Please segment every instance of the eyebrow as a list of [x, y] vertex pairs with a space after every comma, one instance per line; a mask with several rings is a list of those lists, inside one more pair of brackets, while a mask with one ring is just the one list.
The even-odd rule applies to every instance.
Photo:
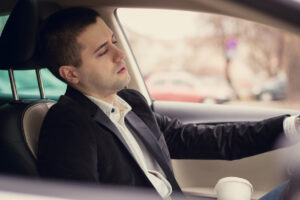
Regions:
[[108, 42], [106, 42], [102, 44], [98, 47], [96, 49], [94, 52], [95, 53], [108, 44]]
[[[108, 44], [108, 41], [105, 42], [95, 49], [94, 53], [95, 53]], [[112, 38], [116, 37], [114, 36], [116, 35], [112, 34]]]

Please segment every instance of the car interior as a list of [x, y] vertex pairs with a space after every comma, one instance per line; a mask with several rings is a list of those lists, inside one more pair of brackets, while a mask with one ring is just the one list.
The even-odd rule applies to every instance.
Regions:
[[[104, 20], [113, 31], [118, 39], [118, 45], [126, 54], [126, 64], [131, 77], [131, 81], [128, 87], [140, 91], [146, 98], [153, 111], [180, 119], [184, 123], [193, 123], [214, 124], [238, 121], [253, 121], [283, 114], [299, 114], [300, 110], [292, 109], [260, 108], [255, 109], [241, 106], [219, 105], [210, 105], [198, 103], [192, 103], [157, 101], [151, 99], [134, 55], [116, 12], [120, 8], [150, 8], [192, 11], [214, 13], [231, 16], [258, 22], [289, 31], [299, 36], [300, 21], [300, 6], [287, 1], [258, 1], [242, 0], [238, 1], [182, 0], [115, 0], [111, 1], [105, 0], [22, 0], [8, 1], [0, 0], [0, 15], [9, 15], [8, 19], [2, 32], [0, 40], [0, 70], [8, 74], [9, 80], [6, 84], [11, 88], [11, 95], [0, 95], [0, 155], [1, 159], [0, 174], [17, 175], [31, 177], [39, 177], [36, 165], [36, 153], [38, 144], [39, 132], [44, 117], [49, 109], [63, 93], [58, 93], [50, 97], [46, 95], [41, 72], [42, 68], [36, 52], [36, 46], [38, 39], [38, 32], [41, 22], [48, 16], [59, 9], [72, 6], [86, 6], [94, 9], [99, 12]], [[290, 147], [235, 161], [209, 160], [172, 160], [175, 174], [179, 184], [185, 193], [195, 198], [200, 197], [216, 198], [214, 187], [219, 179], [230, 176], [242, 177], [250, 181], [254, 187], [253, 199], [257, 199], [288, 178], [288, 166], [278, 162], [278, 157], [282, 158], [296, 147]], [[33, 81], [37, 82], [39, 95], [28, 95], [24, 99], [19, 93], [15, 78], [15, 73], [22, 73], [28, 70], [34, 71]]]

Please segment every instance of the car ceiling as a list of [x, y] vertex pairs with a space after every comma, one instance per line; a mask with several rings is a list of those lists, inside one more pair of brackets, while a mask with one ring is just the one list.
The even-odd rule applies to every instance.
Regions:
[[[97, 8], [98, 7], [108, 7], [117, 8], [121, 7], [142, 8], [160, 8], [177, 9], [195, 11], [209, 12], [237, 17], [259, 22], [265, 24], [288, 30], [300, 35], [300, 3], [288, 0], [266, 0], [262, 1], [244, 0], [83, 0], [30, 0], [34, 1], [54, 2], [64, 7], [75, 6], [84, 6]], [[5, 14], [12, 10], [17, 0], [0, 0], [0, 13]]]

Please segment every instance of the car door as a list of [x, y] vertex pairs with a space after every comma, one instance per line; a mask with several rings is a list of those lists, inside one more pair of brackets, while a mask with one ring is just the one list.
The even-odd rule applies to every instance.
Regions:
[[[261, 22], [269, 22], [290, 30], [297, 30], [296, 24], [299, 20], [297, 7], [292, 5], [289, 7], [283, 6], [276, 9], [267, 9], [276, 7], [270, 6], [270, 0], [258, 2], [256, 6], [254, 1], [241, 0], [240, 2], [252, 7], [260, 6], [256, 12], [240, 8], [241, 11], [234, 6], [230, 7], [230, 3], [225, 3], [228, 1], [199, 1], [195, 0], [183, 1], [178, 0], [168, 1], [159, 1], [148, 1], [86, 1], [84, 5], [89, 6], [94, 6], [97, 10], [101, 11], [103, 17], [119, 37], [121, 45], [127, 54], [127, 62], [131, 68], [129, 69], [132, 76], [132, 80], [129, 87], [140, 90], [144, 95], [155, 111], [169, 116], [178, 118], [184, 123], [207, 123], [211, 124], [238, 121], [261, 120], [272, 116], [289, 113], [294, 114], [299, 113], [299, 109], [298, 104], [288, 109], [280, 109], [276, 106], [270, 107], [266, 105], [262, 107], [245, 107], [243, 103], [236, 105], [217, 105], [181, 102], [171, 102], [154, 100], [150, 101], [151, 95], [148, 94], [142, 78], [139, 73], [139, 69], [134, 67], [135, 61], [131, 54], [131, 50], [125, 45], [126, 39], [122, 34], [115, 22], [118, 21], [113, 15], [116, 6], [142, 7], [172, 8], [198, 11], [201, 10], [220, 13], [225, 13], [235, 15], [239, 13], [241, 17], [247, 18], [249, 13], [249, 20], [261, 19]], [[266, 192], [287, 178], [288, 170], [288, 164], [283, 163], [288, 160], [281, 159], [289, 154], [289, 149], [281, 149], [279, 150], [240, 160], [234, 161], [187, 160], [173, 160], [175, 174], [183, 190], [195, 195], [215, 196], [213, 188], [218, 179], [227, 176], [236, 176], [248, 179], [254, 185], [255, 191], [254, 199]], [[277, 13], [282, 21], [262, 16], [264, 12], [269, 13]], [[144, 46], [142, 53], [146, 58], [152, 58], [153, 52], [146, 53], [148, 46]], [[235, 38], [228, 40], [228, 50], [235, 47]], [[163, 62], [165, 66], [171, 66], [173, 58]], [[294, 72], [299, 72], [299, 68], [295, 67], [294, 70], [289, 73], [297, 77], [298, 75]], [[180, 56], [176, 56], [179, 60], [174, 59], [174, 64], [179, 63], [187, 63], [180, 60]], [[72, 5], [72, 2], [63, 1], [63, 6]], [[293, 41], [290, 41], [289, 49], [295, 54], [295, 49], [291, 48]], [[155, 52], [162, 54], [167, 53], [159, 48]], [[283, 20], [289, 21], [295, 25], [288, 26]], [[142, 27], [147, 31], [147, 23], [143, 22]], [[233, 53], [228, 51], [226, 55], [229, 59]], [[138, 55], [139, 53], [135, 51], [137, 61], [141, 62]], [[209, 46], [204, 52], [210, 54]], [[61, 92], [53, 91], [55, 97]], [[170, 44], [166, 44], [166, 45], [171, 52]], [[144, 68], [144, 64], [140, 64], [140, 69]], [[186, 30], [183, 26], [180, 32]], [[202, 57], [209, 56], [205, 53]], [[163, 27], [169, 29], [169, 25]], [[59, 86], [64, 90], [65, 86]], [[273, 104], [270, 101], [266, 104]], [[189, 42], [193, 45], [193, 40]], [[75, 1], [74, 6], [78, 5]], [[212, 58], [211, 62], [216, 61]], [[170, 34], [165, 37], [172, 36]], [[52, 93], [49, 92], [50, 97]]]
[[[218, 180], [222, 178], [231, 176], [244, 178], [250, 181], [255, 188], [253, 198], [258, 198], [286, 180], [288, 177], [288, 169], [290, 160], [286, 159], [294, 147], [284, 149], [280, 149], [262, 154], [238, 160], [231, 161], [213, 160], [172, 160], [176, 177], [184, 191], [185, 191], [197, 196], [215, 196], [214, 187]], [[234, 106], [210, 105], [204, 105], [192, 103], [153, 101], [153, 108], [156, 112], [161, 113], [174, 118], [178, 118], [185, 123], [212, 124], [241, 121], [256, 121], [283, 114], [298, 114], [300, 110], [250, 108]]]
[[[226, 33], [226, 28], [221, 28], [221, 35], [225, 41], [223, 49], [224, 62], [223, 64], [225, 71], [222, 78], [227, 79], [230, 88], [238, 90], [237, 94], [217, 95], [216, 87], [207, 90], [214, 90], [210, 93], [216, 93], [214, 103], [222, 103], [220, 104], [213, 104], [169, 101], [155, 100], [151, 94], [144, 96], [152, 98], [151, 105], [154, 111], [171, 117], [180, 119], [184, 123], [209, 124], [215, 124], [242, 121], [256, 121], [284, 114], [290, 114], [292, 115], [300, 113], [298, 100], [294, 100], [290, 105], [286, 97], [285, 101], [279, 102], [275, 101], [263, 102], [256, 101], [254, 98], [253, 90], [269, 79], [269, 77], [261, 78], [259, 72], [250, 75], [235, 67], [239, 71], [235, 74], [236, 79], [247, 79], [251, 76], [251, 84], [244, 80], [237, 82], [242, 85], [239, 89], [233, 88], [237, 85], [230, 85], [230, 81], [227, 76], [226, 69], [231, 62], [235, 62], [237, 52], [235, 44], [238, 40], [242, 41], [241, 37], [231, 33]], [[183, 190], [194, 196], [204, 196], [215, 197], [214, 187], [218, 180], [224, 177], [232, 176], [244, 178], [250, 181], [254, 187], [254, 192], [253, 199], [257, 199], [287, 179], [289, 174], [288, 170], [290, 160], [288, 156], [297, 146], [280, 149], [251, 157], [233, 161], [213, 160], [172, 160], [176, 177]], [[207, 49], [204, 48], [203, 53], [196, 49], [191, 50], [200, 52], [193, 57], [194, 61], [208, 66], [209, 62], [199, 61], [199, 56], [206, 56], [206, 59], [217, 60], [219, 56], [211, 57], [205, 52], [211, 52], [212, 46], [205, 41], [196, 41], [195, 37], [188, 41], [192, 44], [183, 47], [184, 49], [179, 54], [173, 49], [183, 44], [179, 44], [180, 36], [176, 36], [172, 35], [172, 30], [166, 31], [166, 36], [162, 36], [158, 41], [149, 38], [148, 44], [146, 39], [138, 35], [144, 33], [146, 37], [150, 37], [150, 29], [142, 28], [141, 32], [134, 32], [134, 27], [142, 26], [139, 22], [134, 21], [132, 26], [121, 19], [130, 20], [130, 17], [137, 18], [143, 18], [131, 16], [134, 10], [130, 10], [127, 16], [123, 13], [118, 16], [130, 43], [133, 43], [132, 48], [145, 80], [146, 80], [154, 74], [162, 73], [158, 68], [163, 68], [165, 74], [171, 75], [176, 68], [185, 69], [189, 68], [178, 67], [179, 57], [190, 48], [195, 48], [195, 43], [199, 43], [198, 46], [207, 45]], [[176, 13], [171, 13], [170, 21], [164, 25], [159, 25], [167, 29], [171, 29], [175, 26], [183, 26], [189, 22], [180, 22], [185, 16], [180, 14], [181, 17], [175, 19]], [[231, 19], [226, 19], [222, 22], [223, 17], [202, 15], [198, 18], [210, 18], [210, 23], [235, 23], [236, 27], [240, 27], [244, 28], [248, 25], [243, 25], [241, 21], [234, 22], [230, 22]], [[154, 56], [159, 56], [159, 50], [161, 54], [176, 54], [171, 59], [165, 57], [158, 61], [166, 65], [176, 65], [175, 67], [162, 65], [158, 66], [149, 61], [149, 57], [155, 59]], [[149, 24], [157, 23], [157, 19], [152, 16], [158, 16], [160, 11], [150, 10], [151, 16], [156, 22], [150, 21], [140, 23]], [[187, 70], [192, 76], [197, 72], [197, 68]], [[259, 25], [254, 25], [268, 33], [269, 29]], [[170, 37], [175, 37], [176, 45], [170, 44]], [[145, 10], [135, 11], [143, 16], [147, 11]], [[213, 98], [203, 93], [204, 89], [200, 88], [198, 92], [211, 98]], [[214, 43], [214, 38], [210, 37], [205, 39]], [[199, 72], [197, 78], [201, 77], [206, 73]], [[281, 73], [282, 68], [278, 67], [277, 73]], [[259, 51], [264, 48], [256, 44]], [[176, 89], [171, 89], [167, 92], [176, 92]], [[167, 47], [159, 47], [162, 42]], [[206, 77], [210, 77], [217, 75], [213, 73]], [[272, 43], [271, 40], [261, 46]], [[256, 62], [267, 62], [257, 59]], [[223, 83], [220, 87], [224, 92]], [[172, 26], [172, 20], [177, 22]], [[155, 34], [164, 34], [159, 31]], [[201, 69], [208, 73], [206, 68]], [[187, 27], [182, 27], [179, 29], [187, 29]], [[247, 38], [253, 42], [253, 38]], [[223, 43], [215, 43], [221, 46]], [[176, 30], [180, 33], [185, 31]], [[167, 15], [167, 11], [162, 15]], [[153, 29], [158, 29], [155, 25]], [[154, 34], [154, 38], [159, 36]], [[246, 65], [246, 61], [241, 61]], [[206, 83], [204, 87], [209, 87]], [[187, 58], [184, 62], [189, 61]], [[246, 44], [250, 46], [254, 44]], [[190, 66], [194, 63], [190, 62]], [[164, 75], [169, 79], [168, 75]], [[217, 84], [217, 80], [213, 81]], [[249, 52], [256, 50], [252, 49]], [[273, 57], [276, 57], [275, 52]], [[163, 21], [166, 19], [159, 19]], [[174, 28], [173, 33], [176, 32]]]

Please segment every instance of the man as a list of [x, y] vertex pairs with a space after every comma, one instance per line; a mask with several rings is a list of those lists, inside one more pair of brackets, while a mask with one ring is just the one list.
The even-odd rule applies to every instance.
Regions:
[[[130, 80], [124, 61], [125, 53], [116, 46], [117, 41], [113, 33], [95, 11], [87, 8], [76, 7], [59, 11], [48, 18], [42, 28], [40, 36], [40, 53], [50, 71], [57, 77], [68, 84], [66, 94], [50, 109], [45, 118], [41, 131], [38, 155], [38, 165], [39, 171], [42, 176], [57, 178], [112, 184], [146, 187], [154, 187], [162, 198], [168, 198], [173, 192], [180, 190], [172, 171], [170, 157], [176, 159], [223, 159], [232, 160], [254, 155], [272, 150], [277, 139], [281, 137], [292, 137], [297, 134], [295, 123], [295, 117], [280, 116], [259, 122], [239, 123], [210, 126], [192, 124], [184, 125], [177, 120], [153, 112], [141, 94], [134, 90], [124, 89]], [[284, 131], [283, 122], [289, 127], [290, 131]]]

